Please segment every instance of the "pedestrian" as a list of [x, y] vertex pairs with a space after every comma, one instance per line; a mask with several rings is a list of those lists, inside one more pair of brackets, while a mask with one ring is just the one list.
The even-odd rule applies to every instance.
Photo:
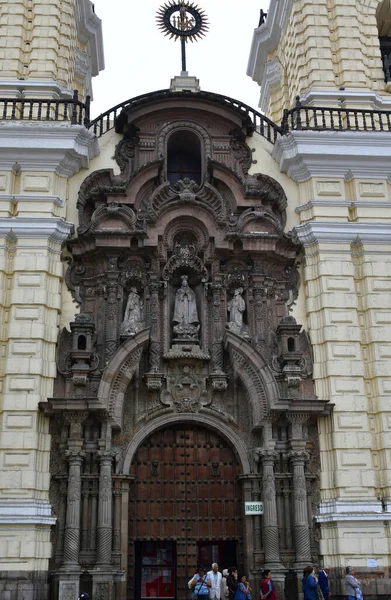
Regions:
[[317, 578], [316, 578], [314, 570], [312, 566], [306, 566], [303, 571], [303, 577], [302, 584], [304, 596], [304, 600], [318, 600], [317, 592], [318, 582]]
[[88, 593], [82, 593], [79, 598], [79, 600], [90, 600], [90, 597]]
[[324, 599], [327, 600], [331, 597], [331, 592], [329, 588], [329, 582], [328, 577], [330, 572], [330, 568], [329, 567], [325, 567], [319, 572], [318, 579], [319, 585], [321, 589]]
[[242, 574], [241, 576], [240, 574], [239, 580], [238, 587], [234, 597], [234, 600], [252, 600], [252, 590], [248, 582], [247, 583], [247, 578], [246, 574]]
[[348, 600], [363, 600], [363, 596], [361, 588], [361, 584], [359, 580], [355, 576], [355, 569], [352, 567], [346, 567], [346, 577], [345, 581], [346, 589]]
[[220, 600], [222, 597], [222, 574], [218, 571], [219, 567], [217, 563], [212, 563], [212, 570], [207, 573], [207, 575], [211, 583], [209, 590], [209, 596], [210, 600]]
[[226, 600], [228, 598], [229, 594], [228, 586], [227, 583], [227, 579], [229, 575], [229, 573], [228, 569], [224, 569], [222, 575], [222, 598]]
[[205, 569], [201, 566], [199, 566], [196, 573], [188, 583], [188, 587], [192, 590], [191, 598], [194, 599], [202, 598], [202, 600], [206, 600], [209, 594], [209, 590], [211, 583], [209, 579], [207, 573], [205, 576]]
[[228, 570], [229, 574], [227, 578], [227, 583], [229, 594], [228, 598], [230, 599], [228, 600], [234, 600], [234, 597], [238, 587], [238, 571], [236, 566], [231, 566]]
[[261, 600], [277, 600], [277, 596], [275, 587], [272, 580], [272, 575], [270, 569], [265, 569], [262, 574], [263, 578], [260, 585], [260, 594]]

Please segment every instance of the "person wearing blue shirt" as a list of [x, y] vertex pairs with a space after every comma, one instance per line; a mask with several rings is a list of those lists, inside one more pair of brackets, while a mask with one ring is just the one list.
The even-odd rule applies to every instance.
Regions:
[[211, 587], [211, 583], [209, 578], [207, 574], [205, 576], [205, 569], [201, 566], [197, 568], [197, 573], [193, 577], [188, 583], [188, 587], [192, 590], [192, 595], [191, 597], [195, 599], [200, 597], [204, 600], [208, 598], [209, 594], [209, 588]]
[[304, 596], [304, 600], [317, 600], [317, 590], [318, 582], [316, 577], [312, 566], [306, 566], [303, 571], [303, 579], [302, 583]]
[[330, 572], [330, 568], [326, 567], [322, 569], [324, 570], [320, 570], [318, 577], [319, 586], [320, 586], [324, 599], [327, 600], [331, 597], [331, 593], [329, 587], [328, 576]]

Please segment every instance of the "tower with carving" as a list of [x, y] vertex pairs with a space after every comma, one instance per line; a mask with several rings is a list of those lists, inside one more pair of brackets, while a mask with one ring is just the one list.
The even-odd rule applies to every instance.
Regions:
[[307, 327], [314, 352], [314, 378], [317, 397], [329, 399], [334, 406], [331, 415], [318, 421], [321, 464], [320, 502], [316, 518], [320, 528], [320, 552], [326, 564], [333, 567], [335, 592], [344, 594], [342, 582], [346, 566], [355, 566], [358, 578], [364, 583], [364, 594], [387, 594], [390, 551], [388, 531], [391, 518], [390, 498], [391, 448], [390, 421], [391, 372], [390, 367], [391, 327], [390, 299], [391, 283], [391, 226], [390, 39], [391, 10], [389, 2], [380, 0], [309, 2], [295, 1], [278, 2], [271, 0], [267, 17], [254, 32], [247, 73], [261, 86], [260, 107], [274, 121], [281, 124], [281, 131], [272, 152], [280, 170], [297, 184], [297, 201], [291, 207], [300, 221], [294, 228], [296, 239], [303, 244], [303, 287]]
[[63, 271], [62, 248], [73, 227], [67, 219], [70, 177], [86, 166], [98, 150], [95, 136], [84, 127], [89, 120], [87, 96], [91, 95], [91, 80], [103, 67], [103, 51], [101, 25], [90, 0], [66, 0], [61, 2], [18, 0], [2, 2], [0, 9], [2, 33], [0, 43], [1, 66], [0, 83], [1, 111], [0, 156], [0, 306], [1, 332], [0, 403], [0, 598], [46, 598], [48, 594], [48, 572], [51, 553], [51, 530], [56, 518], [49, 501], [50, 471], [50, 439], [48, 423], [39, 410], [39, 404], [52, 394], [56, 370], [56, 344], [60, 322]]

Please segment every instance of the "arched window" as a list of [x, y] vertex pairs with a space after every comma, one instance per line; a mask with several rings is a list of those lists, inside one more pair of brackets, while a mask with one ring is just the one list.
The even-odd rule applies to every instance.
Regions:
[[377, 11], [377, 22], [379, 37], [380, 47], [386, 83], [391, 82], [391, 7], [390, 0], [384, 0], [379, 5]]
[[168, 141], [167, 150], [167, 178], [172, 187], [181, 179], [188, 178], [199, 184], [201, 183], [201, 143], [199, 137], [191, 131], [184, 130], [180, 130], [171, 134]]

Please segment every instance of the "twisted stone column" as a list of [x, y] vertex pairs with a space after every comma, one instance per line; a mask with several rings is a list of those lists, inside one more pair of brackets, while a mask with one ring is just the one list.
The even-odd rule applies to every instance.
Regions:
[[98, 514], [97, 537], [97, 564], [108, 566], [111, 562], [112, 540], [112, 463], [115, 452], [111, 451], [104, 451], [98, 453], [100, 461], [99, 493], [98, 498]]
[[259, 454], [262, 466], [263, 484], [263, 499], [264, 505], [263, 528], [263, 537], [265, 556], [265, 564], [267, 567], [274, 568], [281, 566], [279, 550], [279, 537], [277, 511], [275, 481], [274, 468], [274, 464], [277, 457], [278, 453], [272, 450], [259, 450]]
[[69, 450], [65, 452], [69, 462], [69, 469], [67, 495], [67, 499], [66, 520], [64, 542], [64, 558], [63, 567], [79, 567], [80, 531], [80, 515], [81, 493], [81, 468], [85, 453], [81, 451], [73, 451]]
[[311, 563], [311, 555], [310, 538], [308, 518], [306, 485], [305, 472], [304, 466], [309, 457], [307, 452], [303, 451], [291, 451], [289, 454], [293, 469], [293, 503], [294, 507], [293, 516], [294, 536], [296, 555], [296, 567], [301, 568]]

